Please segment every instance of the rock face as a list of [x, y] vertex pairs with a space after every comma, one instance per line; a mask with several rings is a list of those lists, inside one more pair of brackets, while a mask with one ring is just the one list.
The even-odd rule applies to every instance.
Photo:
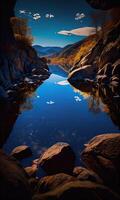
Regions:
[[104, 181], [104, 183], [108, 185], [116, 190], [119, 190], [120, 184], [120, 134], [104, 134], [106, 135], [101, 135], [97, 136], [90, 141], [86, 146], [86, 147], [82, 153], [81, 155], [82, 159], [87, 167], [90, 169], [91, 169], [97, 173]]
[[19, 146], [13, 149], [11, 153], [11, 157], [12, 156], [19, 160], [32, 156], [32, 152], [30, 148], [31, 147], [29, 147], [25, 145], [20, 145], [22, 146]]
[[[13, 0], [9, 1], [5, 0], [4, 2], [0, 3], [0, 27], [2, 27], [2, 30], [0, 36], [0, 99], [5, 99], [9, 97], [9, 91], [16, 92], [14, 91], [18, 88], [14, 85], [17, 85], [17, 87], [20, 82], [24, 82], [25, 77], [29, 78], [33, 81], [29, 82], [29, 84], [35, 84], [49, 77], [49, 72], [46, 61], [38, 57], [36, 52], [33, 47], [28, 44], [29, 43], [24, 43], [24, 40], [22, 41], [17, 40], [14, 36], [14, 35], [10, 21], [12, 16], [13, 18], [14, 14], [14, 9], [16, 1], [17, 0]], [[40, 76], [41, 74], [41, 77], [36, 77], [35, 79], [35, 75], [39, 75]]]
[[13, 159], [4, 154], [1, 150], [0, 152], [0, 199], [3, 200], [14, 200], [18, 199], [19, 200], [23, 199], [24, 200], [28, 199], [29, 200], [31, 199], [31, 195], [30, 186], [28, 182], [28, 179], [26, 174], [22, 167], [21, 167], [19, 163], [15, 162], [17, 161]]
[[56, 143], [56, 144], [52, 146], [45, 151], [45, 152], [41, 157], [39, 161], [40, 166], [44, 169], [47, 174], [53, 174], [62, 172], [65, 173], [72, 173], [73, 167], [74, 169], [75, 159], [75, 155], [69, 144], [65, 143]]
[[100, 37], [96, 43], [96, 45], [92, 48], [91, 49], [86, 56], [81, 59], [77, 65], [79, 64], [79, 66], [77, 70], [74, 69], [69, 75], [69, 79], [68, 79], [72, 84], [74, 80], [81, 81], [81, 79], [90, 78], [88, 79], [96, 80], [98, 83], [111, 84], [112, 79], [115, 75], [118, 79], [117, 81], [119, 84], [120, 80], [119, 68], [120, 64], [120, 36], [120, 22], [118, 19], [117, 23], [113, 24], [113, 25], [110, 29], [106, 30], [106, 31], [102, 37]]

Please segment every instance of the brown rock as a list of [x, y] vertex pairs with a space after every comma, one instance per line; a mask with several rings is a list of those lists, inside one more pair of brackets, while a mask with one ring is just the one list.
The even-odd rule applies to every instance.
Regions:
[[75, 159], [75, 155], [69, 144], [65, 143], [56, 143], [56, 144], [47, 149], [43, 154], [39, 160], [39, 163], [43, 169], [44, 169], [47, 174], [54, 174], [62, 172], [65, 173], [72, 173], [74, 167]]
[[33, 200], [74, 200], [72, 199], [79, 200], [101, 200], [120, 200], [120, 197], [115, 193], [111, 191], [111, 190], [104, 186], [88, 181], [73, 181], [75, 182], [66, 183], [65, 185], [58, 187], [54, 190], [51, 191], [44, 194], [39, 194], [39, 193], [34, 196], [33, 195]]
[[21, 165], [15, 159], [11, 158], [6, 155], [1, 151], [0, 152], [0, 200], [31, 200], [31, 195], [30, 186], [28, 182], [28, 177]]
[[97, 173], [104, 181], [104, 183], [115, 189], [118, 189], [120, 185], [120, 134], [106, 134], [102, 135], [99, 135], [95, 137], [87, 144], [85, 149], [84, 150], [81, 155], [82, 159], [87, 167], [90, 169], [91, 169]]
[[75, 167], [73, 171], [73, 174], [76, 178], [77, 176], [77, 179], [82, 181], [82, 180], [95, 182], [100, 183], [102, 183], [102, 181], [98, 175], [94, 172], [91, 170], [85, 169], [87, 168], [82, 167], [78, 166], [80, 167]]
[[42, 193], [44, 193], [55, 189], [60, 186], [62, 186], [67, 183], [72, 182], [77, 180], [76, 178], [70, 175], [62, 173], [58, 173], [60, 174], [56, 174], [51, 176], [47, 176], [40, 179], [38, 184], [37, 187], [37, 192]]
[[31, 177], [32, 176], [36, 176], [36, 172], [38, 171], [38, 168], [36, 164], [32, 164], [34, 165], [24, 168], [27, 174]]
[[17, 159], [21, 160], [22, 159], [27, 158], [25, 157], [30, 157], [32, 155], [32, 151], [31, 151], [30, 147], [29, 147], [25, 145], [20, 145], [22, 146], [19, 146], [13, 149], [10, 155], [16, 158]]

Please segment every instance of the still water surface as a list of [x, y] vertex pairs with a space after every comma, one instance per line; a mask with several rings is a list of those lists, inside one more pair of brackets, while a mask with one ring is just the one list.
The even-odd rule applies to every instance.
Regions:
[[56, 66], [50, 66], [51, 75], [49, 79], [45, 81], [42, 85], [38, 87], [36, 91], [27, 97], [26, 101], [20, 107], [20, 113], [16, 121], [4, 147], [5, 151], [8, 153], [15, 147], [19, 145], [24, 144], [30, 146], [33, 152], [33, 157], [23, 161], [23, 164], [27, 165], [30, 164], [32, 159], [36, 158], [48, 147], [52, 145], [57, 142], [68, 142], [73, 148], [76, 153], [77, 157], [77, 164], [81, 163], [80, 162], [80, 153], [83, 148], [85, 143], [94, 136], [99, 134], [113, 132], [119, 132], [118, 126], [114, 124], [109, 115], [107, 111], [106, 106], [102, 102], [96, 103], [91, 96], [85, 93], [75, 90], [67, 81], [67, 73], [63, 71], [60, 67]]

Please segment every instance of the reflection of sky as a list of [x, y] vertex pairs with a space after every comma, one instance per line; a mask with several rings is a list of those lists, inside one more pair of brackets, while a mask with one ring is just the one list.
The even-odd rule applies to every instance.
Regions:
[[26, 102], [33, 106], [32, 108], [27, 110], [23, 109], [23, 112], [19, 116], [15, 124], [11, 134], [5, 146], [5, 150], [8, 152], [16, 146], [23, 144], [29, 145], [32, 149], [34, 154], [35, 159], [40, 153], [42, 151], [49, 146], [59, 141], [62, 142], [67, 142], [71, 144], [74, 149], [77, 153], [83, 148], [83, 144], [87, 142], [89, 139], [98, 134], [112, 132], [118, 132], [117, 128], [114, 125], [109, 117], [106, 113], [99, 111], [98, 113], [90, 111], [88, 107], [88, 99], [84, 99], [84, 97], [79, 93], [75, 93], [70, 85], [64, 85], [56, 84], [62, 81], [66, 81], [67, 75], [62, 69], [58, 68], [52, 66], [51, 68], [53, 73], [48, 80], [45, 81], [36, 91], [34, 96], [29, 98]]

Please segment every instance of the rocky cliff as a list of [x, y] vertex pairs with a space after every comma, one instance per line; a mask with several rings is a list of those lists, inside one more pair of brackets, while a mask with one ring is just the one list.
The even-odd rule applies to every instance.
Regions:
[[49, 72], [45, 59], [42, 59], [38, 57], [36, 51], [28, 44], [24, 44], [24, 42], [20, 41], [18, 41], [15, 37], [12, 26], [11, 22], [11, 18], [14, 17], [14, 9], [16, 1], [17, 0], [8, 0], [10, 1], [5, 0], [5, 1], [0, 3], [0, 25], [1, 29], [0, 36], [0, 98], [5, 98], [9, 97], [9, 93], [10, 91], [14, 92], [20, 87], [20, 83], [24, 83], [31, 84], [31, 85], [41, 81], [49, 77]]
[[106, 9], [113, 8], [111, 11], [112, 14], [110, 15], [111, 19], [108, 24], [104, 26], [103, 30], [99, 32], [99, 36], [94, 47], [92, 47], [88, 53], [81, 59], [79, 61], [77, 64], [80, 68], [75, 69], [71, 72], [69, 76], [69, 80], [71, 83], [82, 80], [89, 79], [96, 81], [100, 84], [115, 85], [119, 86], [120, 82], [120, 32], [119, 7], [117, 9], [112, 7], [118, 6], [119, 2], [118, 1], [114, 1], [113, 5], [112, 2], [109, 5], [107, 1], [89, 1], [90, 4], [94, 7], [102, 9]]

